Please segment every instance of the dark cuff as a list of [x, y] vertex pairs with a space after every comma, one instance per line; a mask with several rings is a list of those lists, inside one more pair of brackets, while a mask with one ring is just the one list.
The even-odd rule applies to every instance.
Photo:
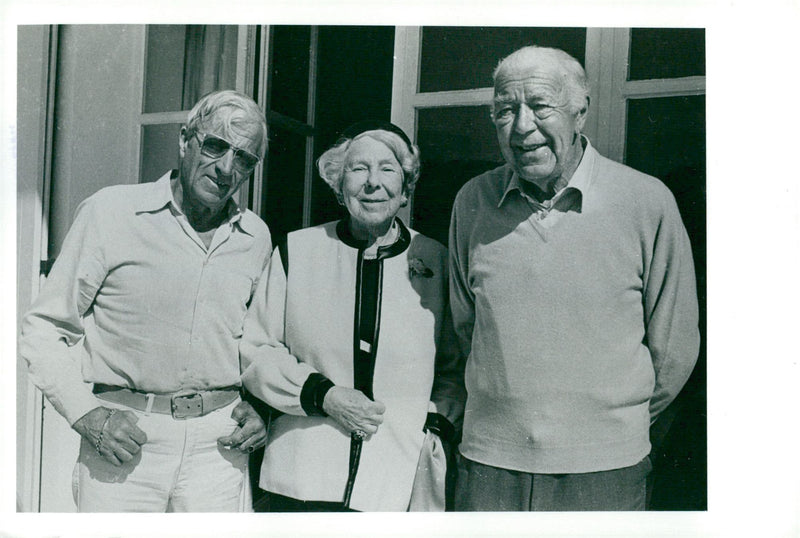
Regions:
[[328, 390], [334, 386], [334, 383], [321, 374], [317, 373], [311, 373], [302, 387], [300, 398], [300, 402], [303, 409], [308, 416], [327, 416], [322, 406], [324, 398]]
[[443, 441], [452, 442], [455, 436], [455, 427], [447, 418], [440, 414], [436, 413], [428, 413], [425, 425], [423, 431], [427, 432], [429, 431], [440, 437]]

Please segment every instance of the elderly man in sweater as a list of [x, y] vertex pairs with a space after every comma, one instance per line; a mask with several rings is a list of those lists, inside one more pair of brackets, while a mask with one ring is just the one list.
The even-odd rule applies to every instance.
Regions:
[[465, 380], [468, 392], [456, 500], [458, 510], [644, 510], [646, 478], [650, 470], [649, 426], [680, 391], [695, 365], [699, 347], [698, 312], [692, 253], [674, 198], [661, 181], [600, 156], [582, 132], [590, 102], [585, 72], [576, 59], [557, 49], [525, 47], [505, 58], [494, 72], [493, 120], [506, 164], [470, 180], [457, 195], [452, 216], [450, 242], [451, 305], [459, 340], [468, 358]]

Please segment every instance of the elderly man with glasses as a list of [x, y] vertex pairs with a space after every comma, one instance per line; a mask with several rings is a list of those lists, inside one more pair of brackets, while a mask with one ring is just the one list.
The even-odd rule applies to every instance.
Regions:
[[582, 133], [589, 106], [589, 89], [584, 69], [573, 57], [558, 49], [525, 47], [504, 58], [494, 73], [493, 121], [505, 164], [469, 181], [455, 197], [450, 238], [451, 307], [456, 331], [467, 359], [466, 378], [467, 397], [456, 499], [456, 510], [640, 510], [645, 507], [650, 425], [678, 394], [695, 366], [699, 343], [697, 298], [691, 248], [674, 197], [661, 181], [601, 156]]
[[268, 261], [272, 246], [268, 228], [254, 213], [238, 207], [231, 198], [250, 175], [267, 149], [267, 127], [263, 113], [251, 98], [230, 90], [205, 95], [192, 109], [179, 138], [180, 166], [153, 183], [111, 186], [83, 201], [46, 283], [24, 320], [18, 351], [28, 362], [32, 380], [82, 437], [73, 490], [81, 512], [239, 511], [247, 509], [248, 489], [246, 473], [248, 453], [265, 442], [264, 424], [249, 404], [241, 401], [238, 344], [250, 298]]

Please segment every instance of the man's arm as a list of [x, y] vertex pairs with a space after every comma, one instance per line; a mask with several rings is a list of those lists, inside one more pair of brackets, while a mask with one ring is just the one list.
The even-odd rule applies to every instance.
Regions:
[[31, 378], [57, 410], [71, 425], [100, 404], [81, 375], [80, 354], [85, 350], [75, 346], [84, 335], [83, 317], [93, 302], [96, 294], [104, 279], [106, 272], [102, 249], [95, 230], [102, 225], [98, 220], [97, 205], [91, 197], [78, 207], [76, 218], [65, 239], [60, 253], [45, 283], [22, 322], [22, 329], [19, 341], [19, 353], [28, 365]]
[[104, 458], [116, 465], [131, 459], [146, 440], [144, 432], [136, 426], [136, 415], [126, 411], [117, 411], [101, 406], [82, 376], [78, 353], [85, 351], [76, 345], [84, 335], [83, 317], [92, 304], [106, 274], [103, 252], [97, 231], [104, 228], [100, 221], [96, 200], [89, 198], [78, 207], [76, 218], [65, 239], [59, 256], [32, 307], [23, 320], [18, 352], [28, 364], [31, 378], [57, 410], [81, 436], [87, 439]]
[[[435, 431], [446, 441], [455, 441], [454, 437], [457, 431], [461, 429], [466, 398], [466, 392], [464, 384], [464, 358], [460, 352], [453, 326], [451, 313], [448, 305], [445, 309], [438, 342], [435, 361], [435, 372], [428, 417], [426, 427]], [[443, 270], [446, 270], [446, 261]]]
[[698, 321], [699, 317], [694, 267], [690, 242], [672, 194], [668, 194], [665, 200], [662, 218], [654, 241], [651, 258], [646, 265], [643, 296], [645, 320], [646, 343], [651, 354], [655, 371], [656, 383], [650, 405], [651, 424], [658, 416], [676, 397], [688, 379], [697, 360], [700, 340]]
[[462, 357], [466, 360], [470, 353], [475, 316], [474, 298], [469, 286], [468, 263], [468, 238], [463, 236], [465, 231], [461, 227], [464, 223], [460, 221], [460, 199], [458, 195], [453, 208], [449, 233], [449, 264], [450, 306], [453, 326]]

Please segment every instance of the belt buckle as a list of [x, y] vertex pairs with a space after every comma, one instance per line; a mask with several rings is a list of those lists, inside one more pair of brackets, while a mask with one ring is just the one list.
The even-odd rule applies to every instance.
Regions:
[[175, 395], [171, 397], [171, 414], [174, 419], [184, 419], [188, 418], [199, 417], [203, 415], [203, 399], [201, 394], [197, 393], [189, 394]]

